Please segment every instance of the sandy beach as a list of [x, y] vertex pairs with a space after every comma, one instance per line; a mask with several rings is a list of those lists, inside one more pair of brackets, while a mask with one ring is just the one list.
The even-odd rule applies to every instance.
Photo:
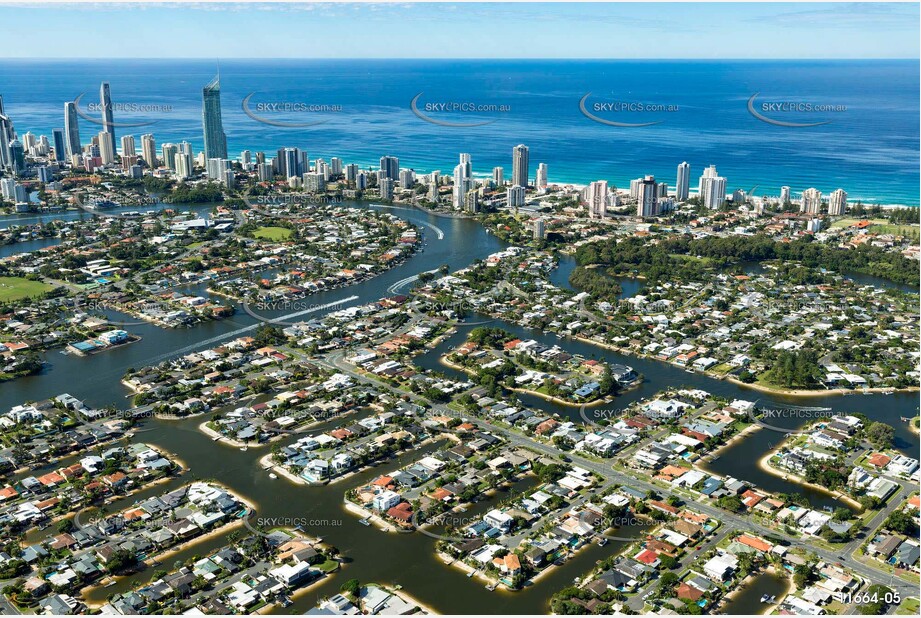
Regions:
[[384, 532], [398, 532], [394, 526], [382, 518], [378, 515], [351, 502], [346, 500], [344, 503], [345, 509], [351, 513], [358, 516], [362, 519], [367, 521]]
[[[866, 393], [911, 392], [919, 392], [919, 387], [896, 388], [878, 387], [859, 389], [818, 389], [814, 390], [796, 389], [787, 389], [775, 387], [770, 387], [753, 383], [745, 383], [733, 377], [725, 376], [723, 379], [741, 387], [746, 387], [760, 392], [797, 397], [820, 397], [832, 395], [854, 395]], [[709, 373], [707, 375], [717, 378], [718, 376]]]
[[503, 584], [487, 576], [483, 570], [479, 568], [475, 568], [467, 564], [460, 559], [455, 559], [448, 555], [441, 552], [437, 552], [437, 556], [448, 566], [459, 569], [466, 574], [471, 573], [475, 573], [474, 577], [481, 579], [490, 585], [494, 585], [498, 587], [506, 588]]
[[761, 429], [761, 426], [757, 424], [752, 424], [747, 427], [733, 436], [727, 441], [711, 452], [702, 457], [698, 462], [695, 462], [695, 467], [700, 464], [708, 463], [720, 455], [721, 452], [727, 449], [736, 442], [741, 440], [748, 435]]
[[823, 486], [811, 483], [796, 474], [778, 469], [772, 466], [769, 461], [777, 452], [777, 450], [770, 451], [758, 461], [758, 467], [762, 470], [768, 473], [796, 483], [814, 490], [825, 493], [859, 510], [863, 508], [859, 502], [853, 498], [842, 492], [834, 492]]
[[[597, 399], [587, 402], [579, 403], [564, 400], [534, 390], [512, 387], [503, 387], [508, 390], [512, 391], [536, 396], [561, 405], [575, 408], [588, 407], [595, 407], [609, 401], [606, 399]], [[447, 355], [443, 355], [440, 359], [441, 364], [463, 372], [469, 375], [475, 375], [475, 371], [460, 365], [458, 365], [448, 360]]]
[[272, 472], [279, 474], [289, 481], [299, 485], [310, 485], [307, 481], [295, 475], [281, 466], [272, 461], [272, 452], [259, 459], [258, 463], [267, 473]]
[[[912, 392], [920, 392], [921, 388], [917, 387], [896, 388], [880, 387], [861, 389], [823, 389], [819, 390], [787, 389], [776, 387], [770, 387], [753, 383], [746, 383], [731, 376], [718, 374], [708, 371], [695, 370], [694, 372], [714, 379], [728, 381], [738, 386], [766, 393], [796, 397], [822, 397], [832, 395], [853, 395], [865, 393]], [[626, 349], [592, 339], [578, 336], [573, 338], [588, 345], [593, 345], [629, 356], [640, 358], [644, 357]], [[663, 361], [654, 357], [645, 357], [677, 367], [683, 369], [689, 368], [669, 361]]]

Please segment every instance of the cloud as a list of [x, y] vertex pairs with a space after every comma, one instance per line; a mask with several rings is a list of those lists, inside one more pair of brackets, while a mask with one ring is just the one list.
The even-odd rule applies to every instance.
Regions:
[[[828, 4], [820, 8], [800, 9], [792, 9], [750, 18], [745, 21], [762, 25], [767, 23], [798, 27], [834, 29], [849, 28], [867, 29], [868, 27], [907, 28], [917, 31], [919, 24], [918, 4], [902, 3], [844, 3], [842, 4]], [[767, 8], [772, 5], [760, 5]]]

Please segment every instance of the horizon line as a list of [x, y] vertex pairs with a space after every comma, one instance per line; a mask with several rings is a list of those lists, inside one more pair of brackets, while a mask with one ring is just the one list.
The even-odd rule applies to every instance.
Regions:
[[[692, 57], [565, 57], [503, 57], [499, 58], [492, 56], [474, 57], [404, 56], [382, 57], [360, 57], [316, 56], [306, 57], [284, 56], [237, 56], [221, 57], [222, 60], [303, 60], [348, 61], [436, 60], [453, 61], [466, 61], [475, 60], [502, 61], [666, 61], [681, 62], [704, 61], [721, 62], [736, 61], [740, 62], [775, 61], [786, 61], [790, 62], [809, 61], [847, 62], [852, 61], [916, 61], [921, 60], [920, 56], [890, 57], [762, 57], [752, 58], [738, 57], [734, 58]], [[60, 57], [51, 56], [45, 57], [16, 57], [0, 58], [0, 62], [11, 61], [96, 61], [125, 62], [143, 60], [172, 61], [189, 60], [214, 61], [213, 57], [202, 56], [172, 57], [124, 57], [116, 58], [96, 56], [74, 57], [76, 56]]]

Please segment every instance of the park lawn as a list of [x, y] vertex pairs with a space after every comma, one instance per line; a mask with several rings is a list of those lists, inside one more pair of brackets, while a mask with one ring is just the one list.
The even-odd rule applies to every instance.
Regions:
[[906, 597], [899, 606], [896, 612], [897, 615], [918, 615], [921, 604], [918, 598]]
[[[902, 224], [895, 224], [891, 223], [886, 219], [874, 219], [870, 220], [871, 225], [867, 229], [870, 233], [902, 235], [907, 237], [918, 236], [921, 229], [917, 226]], [[831, 226], [833, 228], [844, 228], [849, 227], [863, 219], [846, 218], [834, 222]]]
[[918, 226], [904, 225], [888, 223], [877, 225], [871, 226], [870, 231], [877, 232], [883, 234], [888, 234], [899, 235], [907, 237], [918, 237], [921, 230]]
[[[831, 228], [844, 228], [849, 227], [865, 219], [849, 218], [843, 218], [832, 223]], [[876, 219], [871, 221], [871, 223], [886, 223], [886, 220]]]
[[29, 280], [21, 277], [8, 277], [4, 276], [0, 278], [0, 302], [8, 302], [33, 297], [52, 290], [53, 286], [46, 284], [42, 282]]
[[683, 254], [669, 254], [670, 257], [686, 261], [700, 262], [706, 265], [713, 261], [708, 257], [700, 256], [700, 257], [691, 255]]
[[253, 235], [257, 238], [275, 241], [280, 241], [289, 239], [293, 232], [291, 229], [275, 226], [264, 226], [254, 230]]

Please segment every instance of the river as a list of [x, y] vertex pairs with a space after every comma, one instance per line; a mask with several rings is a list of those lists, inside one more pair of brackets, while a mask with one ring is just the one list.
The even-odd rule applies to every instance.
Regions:
[[[398, 466], [394, 461], [366, 471], [342, 483], [321, 487], [295, 487], [283, 479], [272, 480], [257, 463], [269, 447], [252, 448], [245, 452], [213, 442], [196, 428], [204, 417], [174, 421], [146, 420], [136, 438], [163, 447], [188, 465], [190, 473], [144, 492], [158, 493], [195, 478], [219, 480], [256, 505], [260, 517], [299, 517], [327, 522], [304, 528], [307, 534], [319, 536], [339, 549], [348, 561], [343, 571], [297, 599], [285, 613], [303, 613], [321, 598], [335, 593], [346, 579], [402, 585], [409, 594], [440, 611], [461, 614], [510, 614], [547, 613], [550, 595], [590, 570], [596, 561], [620, 551], [622, 545], [612, 542], [602, 548], [594, 544], [523, 592], [487, 592], [481, 580], [465, 577], [460, 570], [443, 565], [434, 552], [434, 539], [420, 534], [390, 534], [358, 524], [358, 518], [343, 510], [343, 491]], [[143, 340], [84, 358], [51, 351], [43, 355], [48, 365], [40, 375], [22, 378], [0, 385], [0, 409], [6, 410], [25, 401], [45, 399], [67, 392], [94, 406], [128, 407], [129, 391], [118, 381], [129, 368], [149, 365], [181, 353], [209, 347], [254, 328], [260, 322], [241, 310], [230, 319], [203, 323], [189, 329], [164, 329], [144, 323], [126, 327]], [[424, 245], [416, 255], [386, 273], [352, 286], [315, 295], [310, 300], [318, 305], [330, 303], [362, 304], [406, 290], [410, 276], [445, 265], [454, 271], [507, 246], [473, 220], [440, 217], [408, 208], [379, 207], [422, 226]], [[499, 322], [494, 325], [583, 355], [631, 365], [646, 377], [642, 385], [618, 398], [617, 406], [651, 396], [665, 386], [687, 385], [725, 397], [802, 404], [802, 400], [765, 395], [746, 388], [685, 371], [665, 363], [626, 356], [582, 343]], [[768, 490], [804, 493], [816, 504], [831, 504], [831, 499], [760, 471], [754, 462], [784, 435], [764, 429], [735, 445], [712, 465], [713, 471], [742, 478]], [[859, 411], [894, 425], [900, 450], [917, 453], [918, 440], [898, 418], [917, 414], [917, 396], [913, 394], [813, 398], [808, 405], [829, 406], [841, 411]], [[462, 341], [470, 327], [463, 326], [436, 349], [416, 358], [420, 366], [452, 373], [437, 360], [446, 350]], [[577, 418], [576, 408], [561, 407], [534, 396], [521, 399], [535, 408]], [[91, 596], [96, 601], [135, 582], [149, 582], [149, 570]], [[202, 555], [222, 541], [218, 537], [181, 555]], [[399, 459], [406, 462], [419, 455], [412, 451]]]

